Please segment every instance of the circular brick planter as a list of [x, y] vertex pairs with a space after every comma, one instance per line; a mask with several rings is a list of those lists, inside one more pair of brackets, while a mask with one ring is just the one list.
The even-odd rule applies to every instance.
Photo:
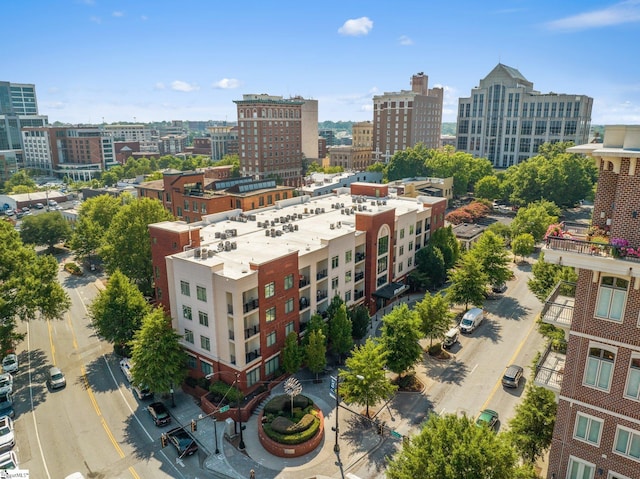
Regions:
[[324, 418], [321, 410], [317, 409], [320, 425], [318, 431], [314, 437], [304, 443], [293, 445], [287, 445], [276, 442], [267, 436], [263, 429], [262, 423], [263, 413], [260, 414], [258, 422], [258, 434], [260, 442], [265, 449], [270, 453], [276, 456], [285, 458], [290, 457], [298, 457], [306, 454], [312, 451], [320, 444], [324, 437]]

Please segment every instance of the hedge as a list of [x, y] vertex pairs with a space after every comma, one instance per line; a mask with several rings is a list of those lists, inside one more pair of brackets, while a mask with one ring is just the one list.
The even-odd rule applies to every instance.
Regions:
[[[287, 395], [279, 395], [270, 400], [265, 406], [264, 409], [265, 413], [276, 414], [283, 411], [290, 411], [291, 405], [291, 398]], [[307, 397], [303, 395], [299, 395], [294, 397], [293, 405], [294, 409], [297, 408], [303, 409], [314, 403]]]
[[221, 400], [224, 396], [227, 403], [236, 403], [243, 400], [244, 396], [234, 387], [227, 384], [222, 381], [214, 381], [209, 387], [210, 392]]
[[[264, 424], [263, 429], [267, 435], [273, 440], [281, 444], [290, 445], [294, 445], [303, 443], [311, 439], [318, 433], [320, 426], [320, 421], [318, 417], [312, 414], [308, 414], [304, 416], [303, 421], [312, 421], [305, 430], [290, 434], [282, 434], [273, 429], [272, 425], [281, 418], [276, 418], [272, 424]], [[291, 421], [288, 422], [292, 424]]]

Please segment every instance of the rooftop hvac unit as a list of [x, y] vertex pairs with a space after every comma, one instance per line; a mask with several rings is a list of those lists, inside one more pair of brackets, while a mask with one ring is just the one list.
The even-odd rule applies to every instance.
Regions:
[[227, 234], [225, 233], [221, 233], [219, 237], [220, 239], [225, 240], [227, 238]]
[[344, 208], [344, 203], [341, 203], [340, 206], [342, 208]]
[[260, 229], [262, 226], [262, 222], [257, 222], [257, 225]]
[[226, 242], [224, 248], [225, 251], [229, 251], [231, 250], [231, 246], [229, 242]]
[[218, 231], [217, 230], [214, 234], [215, 239], [216, 238], [220, 238], [221, 233]]
[[330, 228], [331, 230], [335, 229], [335, 224], [333, 223], [330, 224]]
[[362, 207], [363, 211], [367, 211], [367, 205], [365, 204], [366, 205], [362, 205]]
[[376, 206], [376, 201], [371, 201], [371, 206]]
[[341, 228], [341, 221], [338, 221], [336, 226], [338, 227], [336, 228]]
[[271, 237], [275, 237], [276, 236], [276, 232], [275, 229], [271, 229], [270, 231], [270, 235]]
[[213, 257], [216, 253], [216, 251], [209, 249], [208, 252], [208, 257]]
[[206, 248], [201, 248], [201, 257], [204, 259], [208, 257], [208, 249]]
[[320, 208], [316, 208], [315, 211], [316, 216], [318, 214], [320, 214], [320, 210], [321, 212]]
[[277, 218], [274, 218], [273, 222], [278, 223], [279, 223], [280, 219], [281, 218], [275, 217]]
[[282, 236], [283, 232], [280, 230], [276, 230], [276, 236]]
[[219, 242], [221, 243], [218, 243], [217, 247], [218, 251], [222, 251], [224, 249], [224, 245], [223, 242]]
[[382, 204], [386, 206], [387, 204], [387, 200], [383, 200], [382, 203]]
[[270, 236], [270, 230], [266, 229], [265, 232], [265, 236]]
[[231, 249], [233, 250], [237, 249], [237, 241], [236, 243], [235, 241], [231, 243]]
[[195, 248], [194, 251], [194, 257], [196, 258], [200, 258], [201, 254], [201, 252], [200, 248]]
[[362, 205], [358, 204], [357, 209], [358, 211], [362, 211]]
[[254, 214], [252, 214], [248, 216], [248, 219], [251, 221], [256, 221], [256, 215]]
[[321, 208], [321, 213], [325, 213], [325, 208]]
[[298, 225], [296, 225], [298, 224], [294, 225], [294, 231], [298, 231]]
[[345, 210], [343, 207], [341, 210], [341, 214], [345, 215], [343, 214], [345, 214]]
[[271, 227], [275, 226], [275, 220], [271, 220], [270, 222], [270, 226], [273, 226]]
[[304, 213], [307, 214], [308, 214], [308, 208], [305, 207], [304, 209]]
[[232, 231], [232, 236], [235, 237], [237, 236], [237, 229], [234, 228]]

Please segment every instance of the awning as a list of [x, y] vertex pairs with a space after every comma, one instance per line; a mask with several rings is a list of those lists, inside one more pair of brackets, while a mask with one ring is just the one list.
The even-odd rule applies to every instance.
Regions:
[[386, 299], [391, 299], [396, 297], [404, 292], [409, 289], [409, 286], [402, 283], [391, 283], [374, 292], [373, 295], [374, 296]]

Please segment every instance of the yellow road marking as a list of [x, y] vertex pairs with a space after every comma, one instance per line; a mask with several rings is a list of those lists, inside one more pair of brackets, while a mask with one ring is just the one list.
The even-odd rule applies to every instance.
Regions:
[[117, 441], [110, 430], [104, 419], [101, 420], [104, 429], [115, 448], [121, 458], [124, 458], [125, 456]]
[[140, 477], [132, 466], [130, 466], [129, 469], [129, 471], [134, 478], [136, 479], [140, 479]]
[[[513, 364], [523, 347], [527, 341], [531, 333], [537, 325], [535, 318], [524, 340], [520, 343], [518, 347], [507, 364]], [[481, 411], [487, 408], [488, 404], [493, 398], [497, 390], [501, 384], [502, 378], [500, 378], [494, 386], [487, 399], [480, 409]]]
[[81, 374], [85, 383], [86, 389], [90, 399], [96, 412], [99, 417], [101, 416], [101, 412], [94, 395], [89, 383], [84, 366], [82, 366], [81, 369]]
[[78, 349], [78, 346], [76, 338], [74, 329], [71, 321], [71, 317], [70, 313], [67, 313], [67, 317], [72, 337], [73, 345], [74, 349]]
[[52, 363], [55, 367], [56, 364], [55, 357], [55, 347], [53, 342], [52, 329], [51, 322], [48, 318], [47, 320], [47, 324], [49, 337], [51, 351], [52, 359]]

